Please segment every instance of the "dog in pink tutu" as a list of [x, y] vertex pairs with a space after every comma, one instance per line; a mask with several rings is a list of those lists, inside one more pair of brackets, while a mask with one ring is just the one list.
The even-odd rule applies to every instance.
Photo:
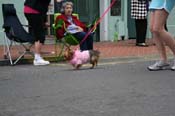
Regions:
[[87, 50], [83, 51], [77, 50], [74, 51], [69, 48], [71, 47], [66, 48], [66, 49], [64, 53], [64, 58], [68, 61], [69, 61], [70, 64], [77, 69], [78, 69], [84, 64], [88, 63], [92, 64], [92, 67], [90, 68], [95, 68], [93, 67], [97, 66], [100, 54], [100, 52], [96, 50]]

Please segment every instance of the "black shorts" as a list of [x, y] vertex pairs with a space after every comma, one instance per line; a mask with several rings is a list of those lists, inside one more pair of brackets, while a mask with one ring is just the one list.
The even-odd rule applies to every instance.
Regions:
[[45, 20], [46, 17], [40, 14], [29, 14], [25, 13], [25, 17], [27, 18], [30, 28], [29, 26], [29, 32], [35, 37], [35, 41], [40, 41], [40, 43], [44, 43], [45, 39], [45, 30], [44, 26]]

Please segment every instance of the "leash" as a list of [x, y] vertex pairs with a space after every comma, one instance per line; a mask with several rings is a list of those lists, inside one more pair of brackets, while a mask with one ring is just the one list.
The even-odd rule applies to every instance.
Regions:
[[102, 20], [104, 17], [109, 11], [116, 2], [118, 0], [113, 0], [109, 7], [105, 10], [101, 17], [98, 19], [97, 23], [95, 23], [95, 24], [88, 32], [85, 37], [81, 40], [80, 45], [86, 40], [91, 33], [97, 26]]

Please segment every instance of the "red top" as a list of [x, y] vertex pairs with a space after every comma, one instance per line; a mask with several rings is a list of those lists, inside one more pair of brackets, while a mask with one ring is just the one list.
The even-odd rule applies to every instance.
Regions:
[[[85, 33], [87, 31], [86, 26], [86, 25], [81, 22], [77, 17], [72, 15], [72, 19], [75, 25], [80, 27], [84, 29], [83, 30]], [[55, 23], [55, 25], [58, 21], [59, 20], [63, 20], [65, 24], [66, 28], [70, 25], [72, 24], [68, 21], [68, 20], [67, 16], [63, 14], [58, 16], [57, 17]], [[64, 37], [65, 30], [63, 26], [62, 28], [57, 30], [56, 33], [57, 38], [61, 38], [60, 39], [63, 37]]]
[[28, 6], [24, 6], [24, 13], [33, 14], [39, 14], [39, 11], [36, 10]]

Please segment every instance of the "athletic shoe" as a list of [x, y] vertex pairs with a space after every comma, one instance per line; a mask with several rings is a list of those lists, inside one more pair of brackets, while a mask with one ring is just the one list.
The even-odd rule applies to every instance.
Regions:
[[161, 61], [157, 61], [156, 63], [148, 67], [148, 70], [153, 71], [163, 70], [167, 69], [170, 65], [168, 63]]
[[39, 66], [42, 65], [40, 66], [45, 65], [49, 65], [50, 63], [50, 62], [45, 60], [41, 58], [39, 59], [35, 59], [33, 62], [33, 63], [35, 66]]

